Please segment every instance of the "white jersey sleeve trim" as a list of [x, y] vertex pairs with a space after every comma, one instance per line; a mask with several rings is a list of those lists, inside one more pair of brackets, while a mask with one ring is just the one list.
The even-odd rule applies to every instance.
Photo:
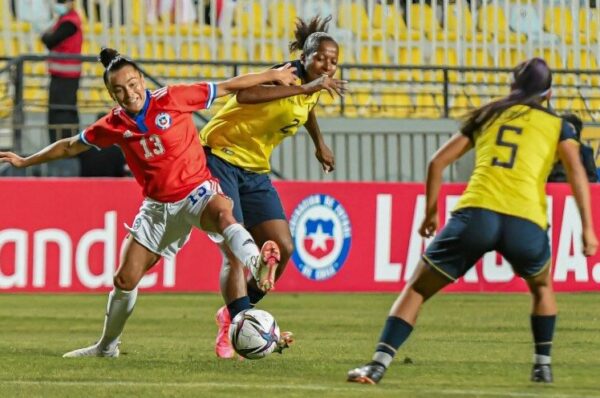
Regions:
[[85, 144], [94, 148], [99, 151], [101, 148], [89, 142], [85, 136], [85, 134], [87, 130], [85, 129], [81, 131], [79, 135], [80, 140]]
[[205, 109], [209, 109], [213, 103], [216, 98], [216, 94], [217, 90], [215, 83], [207, 83], [209, 93]]

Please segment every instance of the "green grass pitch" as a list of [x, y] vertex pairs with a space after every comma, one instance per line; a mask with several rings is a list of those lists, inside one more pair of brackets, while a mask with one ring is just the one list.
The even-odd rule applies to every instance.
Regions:
[[[281, 356], [276, 354], [259, 361], [218, 360], [214, 355], [213, 344], [216, 328], [213, 317], [222, 300], [218, 294], [142, 294], [123, 335], [122, 356], [116, 359], [96, 358], [62, 359], [63, 352], [93, 343], [101, 331], [106, 295], [0, 295], [0, 397], [242, 397], [321, 397], [553, 397], [557, 398], [600, 397], [600, 294], [559, 294], [558, 299], [560, 311], [553, 351], [555, 384], [546, 386], [528, 382], [532, 349], [529, 327], [529, 297], [524, 294], [499, 295], [485, 294], [442, 294], [426, 304], [414, 333], [399, 354], [379, 386], [358, 385], [345, 382], [346, 371], [369, 360], [395, 294], [271, 294], [260, 307], [274, 314], [283, 330], [294, 330], [297, 343]], [[412, 360], [411, 364], [403, 363], [406, 356]]]

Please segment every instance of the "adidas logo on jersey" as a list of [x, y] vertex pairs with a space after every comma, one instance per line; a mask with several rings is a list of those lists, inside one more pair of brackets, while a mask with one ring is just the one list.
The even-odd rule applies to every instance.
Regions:
[[129, 130], [126, 130], [123, 135], [124, 138], [129, 138], [133, 137], [133, 133]]

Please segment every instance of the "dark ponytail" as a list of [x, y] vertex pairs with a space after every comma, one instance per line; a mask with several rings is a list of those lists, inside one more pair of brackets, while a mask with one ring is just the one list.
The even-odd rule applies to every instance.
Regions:
[[140, 69], [134, 61], [123, 56], [116, 50], [112, 48], [102, 48], [98, 58], [100, 62], [101, 62], [105, 69], [103, 75], [104, 83], [108, 88], [108, 74], [111, 72], [116, 71], [127, 65], [131, 65], [136, 70], [141, 73]]
[[305, 56], [308, 56], [317, 50], [323, 41], [331, 41], [337, 44], [337, 43], [333, 37], [327, 33], [329, 23], [332, 19], [331, 15], [322, 20], [320, 16], [315, 16], [307, 23], [303, 20], [299, 18], [296, 19], [295, 41], [290, 42], [289, 47], [290, 53], [299, 50], [303, 52]]
[[510, 94], [505, 97], [487, 104], [471, 112], [467, 117], [461, 129], [461, 133], [472, 139], [477, 132], [481, 130], [484, 126], [495, 121], [498, 116], [507, 109], [515, 105], [528, 105], [529, 107], [548, 111], [549, 110], [541, 106], [541, 102], [550, 89], [552, 81], [552, 75], [548, 66], [544, 60], [540, 58], [533, 58], [525, 62], [519, 64], [513, 71], [513, 81]]

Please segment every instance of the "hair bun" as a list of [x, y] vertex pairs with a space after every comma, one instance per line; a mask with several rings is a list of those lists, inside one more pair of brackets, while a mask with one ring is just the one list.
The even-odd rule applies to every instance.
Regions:
[[108, 67], [112, 60], [121, 55], [119, 53], [117, 50], [110, 48], [102, 48], [100, 52], [99, 59], [102, 64], [106, 69]]

